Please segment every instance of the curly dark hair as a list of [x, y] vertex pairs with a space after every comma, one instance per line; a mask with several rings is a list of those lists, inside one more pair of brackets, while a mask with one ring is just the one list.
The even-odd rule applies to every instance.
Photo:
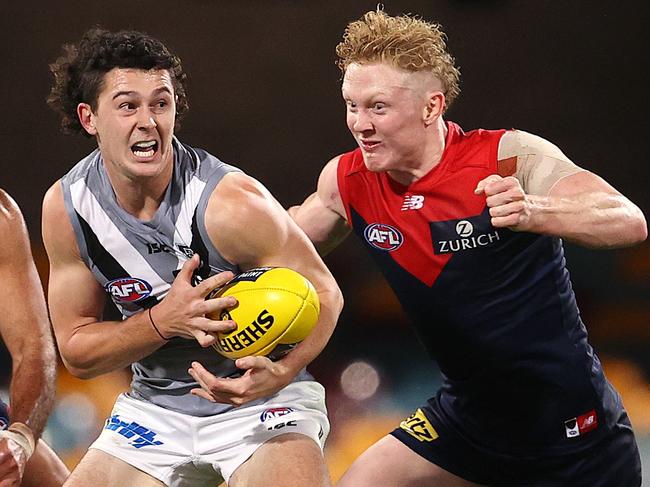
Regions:
[[54, 76], [54, 83], [47, 99], [48, 105], [62, 116], [61, 127], [64, 133], [80, 133], [89, 136], [80, 123], [76, 111], [79, 103], [88, 103], [94, 112], [97, 107], [98, 96], [103, 87], [104, 75], [114, 68], [165, 69], [170, 73], [177, 100], [176, 105], [176, 119], [178, 128], [178, 122], [189, 109], [186, 93], [186, 75], [182, 69], [180, 59], [171, 53], [162, 42], [144, 33], [136, 31], [126, 31], [112, 32], [96, 27], [87, 31], [77, 45], [63, 45], [64, 54], [49, 66]]

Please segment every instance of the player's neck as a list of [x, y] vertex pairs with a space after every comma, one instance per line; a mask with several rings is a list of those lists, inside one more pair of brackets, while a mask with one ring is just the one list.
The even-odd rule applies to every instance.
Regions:
[[168, 186], [172, 178], [173, 165], [168, 165], [163, 173], [152, 176], [129, 177], [117, 171], [112, 171], [106, 167], [108, 177], [115, 194], [115, 197], [118, 205], [127, 212], [142, 221], [150, 221], [155, 215], [163, 199]]
[[440, 116], [432, 125], [427, 128], [427, 132], [424, 139], [424, 143], [411, 160], [405, 161], [400, 170], [389, 170], [388, 175], [397, 182], [405, 186], [409, 186], [426, 175], [439, 164], [442, 159], [445, 147], [445, 143], [448, 131], [446, 123]]

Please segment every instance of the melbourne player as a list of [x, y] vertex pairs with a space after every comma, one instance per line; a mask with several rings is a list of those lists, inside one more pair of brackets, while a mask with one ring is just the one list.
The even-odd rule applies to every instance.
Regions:
[[[140, 32], [110, 32], [94, 28], [52, 65], [56, 80], [48, 102], [61, 113], [64, 128], [94, 137], [99, 148], [84, 158], [47, 192], [43, 208], [43, 237], [50, 260], [49, 303], [55, 333], [64, 363], [75, 376], [87, 378], [132, 365], [133, 379], [131, 392], [119, 397], [103, 431], [72, 474], [66, 486], [215, 486], [224, 479], [230, 486], [322, 486], [330, 484], [321, 450], [329, 429], [324, 403], [324, 390], [304, 368], [321, 351], [331, 334], [342, 305], [340, 290], [306, 236], [260, 183], [202, 150], [181, 143], [173, 134], [178, 116], [187, 110], [184, 74], [179, 61], [161, 42]], [[260, 266], [290, 267], [311, 279], [322, 305], [320, 319], [311, 335], [276, 363], [265, 357], [245, 357], [234, 362], [212, 351], [216, 332], [232, 330], [236, 323], [206, 318], [238, 304], [232, 296], [205, 300], [208, 293], [241, 271]], [[108, 296], [124, 314], [123, 321], [105, 321], [101, 314]], [[209, 394], [202, 389], [207, 377], [220, 391]]]
[[10, 408], [0, 400], [0, 486], [19, 486], [50, 487], [61, 486], [69, 473], [68, 469], [46, 443], [39, 439], [53, 404], [55, 395], [56, 356], [43, 293], [31, 253], [27, 231], [20, 209], [7, 193], [0, 189], [0, 280], [3, 284], [0, 296], [0, 333], [12, 359], [12, 378], [10, 388]]
[[343, 74], [342, 93], [347, 109], [347, 124], [359, 147], [330, 161], [322, 171], [316, 192], [290, 213], [318, 246], [328, 251], [352, 229], [381, 268], [444, 374], [443, 386], [396, 429], [363, 453], [343, 476], [340, 487], [445, 485], [554, 486], [640, 486], [640, 460], [633, 432], [619, 396], [608, 381], [587, 339], [564, 263], [561, 237], [588, 247], [609, 248], [633, 245], [647, 238], [646, 220], [639, 209], [600, 177], [575, 165], [554, 144], [521, 130], [478, 130], [466, 132], [442, 116], [459, 92], [459, 76], [438, 25], [407, 16], [392, 17], [377, 10], [348, 25], [337, 52]]

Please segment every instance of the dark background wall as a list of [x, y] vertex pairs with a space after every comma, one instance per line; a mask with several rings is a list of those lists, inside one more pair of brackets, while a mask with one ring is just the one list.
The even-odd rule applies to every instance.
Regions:
[[[39, 233], [41, 199], [46, 189], [94, 146], [93, 140], [60, 134], [57, 116], [44, 104], [52, 80], [47, 66], [60, 54], [62, 43], [76, 42], [87, 28], [96, 24], [111, 29], [141, 29], [164, 40], [183, 60], [189, 79], [190, 112], [179, 135], [185, 142], [202, 147], [262, 180], [286, 207], [300, 201], [313, 190], [321, 166], [333, 156], [355, 146], [346, 126], [334, 50], [347, 22], [376, 7], [374, 2], [316, 1], [119, 0], [96, 2], [69, 0], [49, 4], [33, 1], [5, 3], [1, 23], [3, 35], [2, 52], [6, 68], [0, 79], [5, 119], [1, 129], [0, 185], [14, 195], [26, 215], [37, 255], [41, 253]], [[466, 129], [516, 127], [541, 135], [559, 145], [575, 162], [599, 174], [637, 203], [647, 215], [650, 205], [650, 193], [647, 189], [649, 156], [647, 135], [649, 107], [647, 65], [649, 57], [648, 14], [643, 1], [455, 0], [386, 0], [385, 9], [392, 14], [411, 12], [441, 23], [449, 35], [448, 45], [462, 71], [462, 93], [447, 115]], [[584, 310], [590, 316], [590, 304], [613, 298], [628, 312], [648, 300], [650, 267], [648, 243], [636, 249], [613, 252], [591, 251], [569, 247], [569, 262]], [[353, 310], [359, 293], [377, 279], [377, 273], [353, 239], [327, 259], [352, 299], [347, 306]], [[643, 306], [633, 325], [608, 327], [620, 336], [631, 326], [648, 338], [648, 306]], [[344, 271], [359, 260], [365, 272], [352, 275]], [[625, 340], [638, 347], [635, 332]], [[368, 303], [368, 292], [357, 299]], [[610, 311], [618, 320], [620, 311]]]
[[[144, 30], [164, 40], [182, 58], [190, 79], [191, 111], [179, 135], [188, 143], [206, 147], [223, 159], [240, 166], [266, 183], [284, 204], [295, 202], [307, 194], [323, 162], [354, 144], [345, 126], [334, 50], [346, 23], [376, 5], [369, 1], [297, 1], [137, 0], [40, 2], [40, 1], [4, 2], [1, 24], [3, 35], [2, 52], [5, 69], [0, 81], [5, 119], [0, 134], [3, 151], [1, 184], [21, 203], [33, 231], [38, 227], [40, 199], [46, 188], [92, 147], [90, 140], [59, 134], [57, 117], [44, 104], [51, 80], [47, 65], [59, 55], [61, 43], [77, 41], [86, 28], [98, 24], [111, 29], [132, 28]], [[650, 44], [647, 33], [649, 15], [639, 10], [646, 2], [495, 0], [384, 1], [388, 13], [412, 12], [440, 22], [448, 33], [450, 48], [462, 70], [462, 94], [447, 116], [467, 128], [519, 127], [555, 141], [575, 161], [600, 174], [646, 209], [650, 208], [650, 197], [644, 186], [648, 170], [648, 145], [644, 131], [648, 126], [647, 64]]]
[[[204, 148], [262, 180], [285, 206], [297, 203], [313, 190], [321, 166], [332, 157], [355, 146], [344, 124], [344, 107], [340, 97], [340, 74], [335, 65], [334, 49], [347, 22], [376, 7], [375, 1], [296, 1], [142, 0], [27, 2], [4, 2], [0, 22], [4, 68], [0, 81], [4, 118], [0, 131], [0, 185], [14, 196], [24, 211], [41, 271], [45, 268], [39, 234], [41, 198], [48, 187], [94, 147], [91, 140], [59, 133], [57, 116], [45, 106], [51, 80], [47, 65], [59, 55], [61, 43], [76, 42], [87, 28], [97, 24], [110, 29], [132, 28], [145, 31], [165, 41], [182, 59], [189, 76], [190, 111], [179, 134], [182, 141]], [[650, 16], [645, 1], [457, 0], [385, 0], [388, 14], [412, 12], [441, 23], [449, 36], [448, 45], [462, 71], [462, 92], [447, 116], [466, 128], [520, 128], [554, 141], [572, 160], [604, 177], [648, 213], [650, 202], [648, 183], [648, 65]], [[568, 247], [568, 258], [580, 304], [598, 350], [629, 359], [648, 371], [650, 328], [650, 251], [647, 243], [635, 249], [605, 252]], [[396, 303], [356, 241], [351, 239], [327, 259], [347, 296], [346, 309], [331, 345], [313, 366], [326, 382], [340, 372], [341, 360], [353, 347], [358, 354], [385, 364], [381, 370], [393, 385], [407, 369], [399, 346], [385, 347], [386, 342], [403, 343], [410, 355], [420, 353]], [[430, 386], [417, 392], [421, 400], [431, 393]]]

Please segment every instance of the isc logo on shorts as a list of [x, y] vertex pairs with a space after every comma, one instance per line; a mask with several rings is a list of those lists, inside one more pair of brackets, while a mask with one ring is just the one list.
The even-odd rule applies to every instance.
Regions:
[[402, 429], [421, 442], [430, 442], [438, 438], [438, 434], [427, 418], [422, 410], [418, 408], [416, 412], [400, 423], [400, 428]]
[[374, 223], [367, 226], [364, 231], [364, 237], [369, 244], [378, 249], [388, 251], [392, 251], [397, 249], [402, 245], [404, 238], [399, 230], [389, 225], [378, 223]]
[[133, 302], [141, 300], [149, 296], [152, 291], [152, 286], [147, 282], [141, 279], [128, 277], [129, 278], [119, 278], [106, 283], [105, 288], [106, 292], [110, 294], [115, 302]]

